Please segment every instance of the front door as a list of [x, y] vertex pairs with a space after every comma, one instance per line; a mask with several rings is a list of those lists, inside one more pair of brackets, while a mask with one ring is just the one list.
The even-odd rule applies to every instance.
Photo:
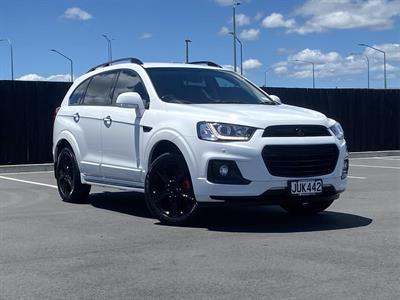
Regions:
[[128, 92], [138, 92], [145, 101], [149, 99], [141, 79], [137, 73], [132, 70], [121, 70], [118, 77], [112, 97], [112, 106], [104, 109], [103, 114], [102, 137], [102, 159], [101, 170], [105, 181], [112, 184], [136, 187], [143, 187], [141, 180], [140, 143], [142, 130], [140, 124], [142, 119], [136, 116], [135, 108], [117, 107], [116, 100], [121, 93]]

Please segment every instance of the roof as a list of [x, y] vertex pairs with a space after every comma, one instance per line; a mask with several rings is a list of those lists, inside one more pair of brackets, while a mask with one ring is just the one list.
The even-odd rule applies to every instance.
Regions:
[[89, 73], [93, 71], [118, 69], [122, 67], [128, 67], [132, 65], [139, 66], [146, 68], [184, 68], [205, 69], [221, 69], [221, 67], [213, 62], [205, 61], [200, 61], [189, 63], [155, 63], [157, 62], [149, 63], [144, 63], [138, 59], [134, 58], [124, 58], [101, 64], [90, 69], [87, 73]]
[[220, 68], [204, 65], [196, 64], [176, 63], [161, 63], [154, 62], [150, 63], [144, 63], [142, 66], [145, 68], [190, 68], [210, 69], [220, 69]]

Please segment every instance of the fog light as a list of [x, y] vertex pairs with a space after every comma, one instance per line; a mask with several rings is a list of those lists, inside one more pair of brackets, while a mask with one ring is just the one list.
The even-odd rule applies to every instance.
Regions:
[[221, 165], [219, 169], [219, 174], [224, 177], [228, 175], [229, 171], [229, 169], [227, 165]]
[[348, 158], [346, 158], [343, 163], [343, 167], [342, 172], [341, 179], [345, 179], [348, 175], [349, 166], [349, 162]]
[[245, 185], [251, 182], [243, 177], [235, 161], [229, 160], [210, 160], [208, 164], [207, 175], [207, 180], [212, 183], [223, 184], [228, 184]]

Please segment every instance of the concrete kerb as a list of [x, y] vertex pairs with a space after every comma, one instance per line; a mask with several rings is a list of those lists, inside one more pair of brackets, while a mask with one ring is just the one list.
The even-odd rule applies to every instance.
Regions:
[[388, 150], [386, 151], [374, 151], [356, 152], [350, 152], [349, 154], [350, 158], [362, 158], [375, 157], [394, 156], [400, 156], [400, 150]]
[[34, 172], [53, 171], [55, 166], [51, 163], [47, 163], [45, 164], [35, 164], [15, 165], [0, 165], [0, 174], [5, 173], [9, 173], [28, 172]]

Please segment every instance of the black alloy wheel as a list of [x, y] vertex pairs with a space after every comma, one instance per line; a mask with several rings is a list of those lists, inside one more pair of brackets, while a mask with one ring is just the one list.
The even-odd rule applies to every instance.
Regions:
[[151, 165], [146, 177], [145, 186], [145, 196], [147, 205], [153, 216], [157, 218], [161, 223], [173, 225], [182, 225], [187, 223], [194, 218], [198, 210], [198, 205], [194, 195], [191, 178], [188, 168], [184, 159], [181, 155], [173, 153], [165, 153], [157, 158]]
[[70, 202], [81, 202], [86, 200], [90, 192], [91, 185], [86, 185], [81, 183], [80, 176], [79, 168], [73, 151], [69, 148], [63, 148], [60, 152], [57, 162], [56, 175], [58, 190], [61, 197], [63, 201]]

